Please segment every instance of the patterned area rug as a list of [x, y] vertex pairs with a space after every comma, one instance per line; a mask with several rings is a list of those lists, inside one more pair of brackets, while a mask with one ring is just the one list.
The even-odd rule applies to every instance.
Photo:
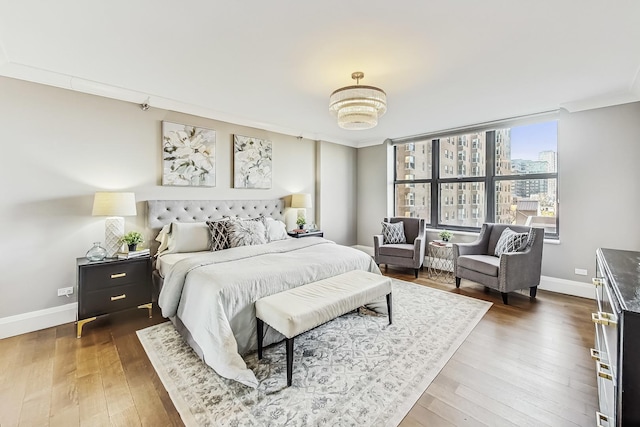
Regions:
[[266, 348], [262, 360], [258, 362], [256, 353], [245, 355], [245, 361], [261, 383], [256, 390], [221, 377], [201, 361], [176, 331], [170, 321], [138, 331], [139, 338], [185, 424], [191, 426], [394, 426], [399, 423], [490, 307], [490, 303], [394, 279], [393, 304], [393, 325], [388, 325], [388, 318], [364, 309], [344, 315], [295, 339], [293, 385], [286, 388], [286, 368], [284, 342]]

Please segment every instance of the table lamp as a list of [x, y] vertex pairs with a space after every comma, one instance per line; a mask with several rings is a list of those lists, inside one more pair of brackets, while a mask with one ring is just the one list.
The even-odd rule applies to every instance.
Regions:
[[105, 223], [105, 248], [107, 251], [107, 257], [114, 257], [119, 250], [122, 244], [121, 239], [124, 234], [124, 216], [136, 216], [135, 194], [131, 192], [95, 192], [92, 216], [107, 216]]
[[300, 217], [304, 218], [306, 224], [306, 208], [312, 208], [311, 195], [307, 193], [302, 193], [298, 194], [293, 194], [291, 201], [291, 208], [297, 209], [297, 217], [300, 218]]

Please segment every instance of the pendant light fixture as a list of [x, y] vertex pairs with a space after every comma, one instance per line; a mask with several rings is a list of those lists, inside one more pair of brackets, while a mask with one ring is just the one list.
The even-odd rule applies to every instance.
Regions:
[[350, 76], [356, 81], [356, 85], [349, 86], [338, 89], [331, 94], [329, 109], [332, 114], [337, 117], [338, 124], [341, 128], [355, 130], [362, 130], [372, 128], [376, 126], [380, 117], [386, 113], [386, 95], [384, 91], [376, 87], [363, 85], [359, 85], [359, 81], [364, 78], [364, 72], [355, 72]]

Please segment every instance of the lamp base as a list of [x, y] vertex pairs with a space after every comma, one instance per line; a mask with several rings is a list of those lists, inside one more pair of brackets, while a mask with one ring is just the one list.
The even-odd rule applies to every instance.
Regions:
[[121, 239], [124, 234], [124, 218], [120, 217], [108, 217], [105, 222], [105, 248], [107, 251], [107, 257], [115, 257], [122, 245]]

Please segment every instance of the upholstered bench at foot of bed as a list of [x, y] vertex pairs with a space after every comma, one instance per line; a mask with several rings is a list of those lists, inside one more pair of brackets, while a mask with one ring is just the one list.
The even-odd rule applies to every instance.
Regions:
[[262, 359], [263, 330], [265, 322], [286, 337], [287, 379], [287, 386], [291, 386], [292, 378], [293, 350], [293, 341], [296, 336], [382, 297], [386, 295], [389, 320], [392, 324], [392, 286], [390, 278], [365, 271], [355, 270], [295, 288], [260, 299], [255, 303], [257, 323], [258, 351], [258, 358]]

